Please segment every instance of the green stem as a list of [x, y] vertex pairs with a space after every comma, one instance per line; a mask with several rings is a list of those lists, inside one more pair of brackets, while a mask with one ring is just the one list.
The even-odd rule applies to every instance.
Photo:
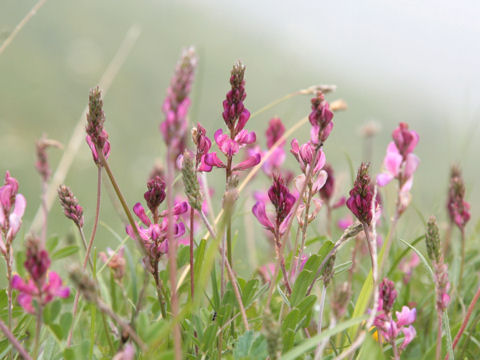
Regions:
[[465, 232], [464, 228], [461, 228], [461, 256], [460, 271], [458, 283], [458, 294], [460, 298], [460, 294], [462, 286], [464, 270], [465, 256], [465, 244], [466, 240], [465, 236]]
[[33, 357], [34, 359], [38, 359], [39, 351], [40, 339], [40, 335], [42, 324], [42, 317], [43, 307], [39, 304], [37, 309], [36, 328], [35, 336], [34, 341], [34, 346]]

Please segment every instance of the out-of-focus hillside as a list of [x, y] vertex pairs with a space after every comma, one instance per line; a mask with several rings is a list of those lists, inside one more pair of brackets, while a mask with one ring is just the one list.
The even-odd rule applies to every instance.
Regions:
[[[157, 128], [162, 119], [161, 106], [172, 73], [182, 47], [190, 44], [196, 46], [200, 60], [193, 91], [191, 122], [201, 122], [211, 134], [224, 123], [221, 118], [221, 104], [228, 87], [229, 72], [234, 61], [241, 59], [247, 66], [247, 105], [252, 112], [273, 100], [293, 91], [318, 83], [337, 84], [339, 89], [329, 99], [343, 98], [349, 103], [349, 110], [336, 116], [334, 130], [326, 148], [327, 158], [349, 183], [348, 164], [345, 154], [349, 154], [355, 167], [363, 160], [359, 126], [374, 119], [382, 126], [374, 145], [374, 169], [379, 171], [391, 131], [399, 121], [406, 121], [419, 132], [421, 139], [417, 152], [422, 162], [417, 174], [413, 192], [415, 205], [425, 213], [437, 213], [442, 219], [449, 164], [461, 158], [474, 215], [479, 192], [474, 183], [478, 170], [475, 114], [461, 113], [454, 117], [442, 111], [442, 105], [450, 100], [443, 97], [433, 104], [414, 88], [407, 91], [399, 84], [391, 83], [384, 87], [375, 87], [364, 81], [365, 73], [357, 78], [345, 75], [337, 66], [334, 70], [328, 64], [335, 63], [336, 54], [326, 49], [319, 59], [302, 58], [304, 42], [299, 41], [298, 47], [290, 40], [284, 49], [281, 38], [274, 42], [260, 32], [251, 31], [262, 26], [255, 24], [250, 28], [246, 19], [235, 19], [235, 15], [209, 11], [208, 7], [190, 3], [159, 1], [120, 2], [111, 0], [78, 2], [50, 0], [26, 26], [0, 59], [0, 174], [8, 168], [21, 184], [21, 191], [29, 199], [25, 219], [26, 229], [39, 204], [40, 181], [34, 169], [35, 140], [45, 133], [50, 137], [66, 143], [86, 103], [89, 89], [95, 86], [131, 25], [136, 24], [143, 31], [105, 98], [106, 125], [112, 144], [111, 164], [131, 205], [142, 199], [146, 179], [155, 161], [164, 155], [164, 146]], [[95, 170], [87, 145], [83, 145], [66, 180], [84, 206], [88, 218], [93, 217]], [[297, 97], [253, 119], [248, 126], [263, 134], [268, 118], [278, 114], [289, 127], [308, 113], [310, 108], [309, 97]], [[0, 31], [5, 36], [33, 5], [34, 1], [5, 0], [0, 7]], [[63, 231], [71, 225], [61, 215], [59, 205], [54, 204], [49, 231]], [[120, 224], [109, 201], [104, 197], [102, 219], [118, 229]], [[409, 212], [414, 226], [405, 231], [405, 236], [418, 234], [418, 220], [413, 207]], [[58, 163], [60, 151], [53, 149], [50, 153], [53, 167]], [[264, 177], [258, 177], [258, 186], [268, 187]], [[321, 36], [336, 36], [323, 27]], [[308, 132], [304, 129], [296, 135], [305, 140]], [[263, 135], [257, 137], [261, 145], [265, 146]], [[309, 45], [322, 47], [320, 35], [318, 42]], [[217, 186], [217, 195], [221, 195], [222, 187]]]

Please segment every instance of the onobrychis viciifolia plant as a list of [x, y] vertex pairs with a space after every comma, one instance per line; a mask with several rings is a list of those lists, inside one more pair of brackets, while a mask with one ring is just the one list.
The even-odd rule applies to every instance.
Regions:
[[[209, 115], [189, 113], [198, 60], [194, 48], [186, 48], [178, 61], [159, 112], [164, 115], [156, 136], [164, 142], [155, 155], [161, 157], [139, 194], [123, 194], [120, 184], [125, 178], [115, 178], [112, 159], [119, 168], [123, 160], [110, 143], [101, 88], [95, 87], [89, 93], [85, 135], [93, 160], [81, 176], [96, 170], [96, 189], [84, 191], [88, 181], [72, 182], [72, 188], [61, 184], [57, 190], [61, 210], [72, 226], [72, 234], [54, 233], [58, 225], [48, 213], [45, 194], [53, 191], [47, 148], [59, 144], [44, 137], [37, 142], [37, 169], [43, 184], [38, 203], [45, 216], [43, 231], [22, 234], [26, 199], [19, 192], [19, 182], [7, 172], [0, 190], [0, 250], [6, 262], [6, 295], [0, 296], [0, 330], [9, 341], [0, 341], [0, 354], [14, 359], [17, 352], [22, 358], [115, 359], [268, 359], [427, 358], [440, 357], [476, 358], [480, 292], [471, 290], [476, 278], [477, 251], [472, 247], [465, 258], [466, 225], [473, 215], [465, 195], [465, 183], [458, 167], [452, 168], [445, 215], [449, 221], [442, 250], [443, 228], [431, 217], [424, 232], [423, 216], [410, 216], [413, 179], [420, 161], [414, 153], [420, 136], [402, 122], [394, 130], [379, 174], [370, 172], [380, 166], [371, 141], [378, 128], [369, 125], [363, 129], [364, 144], [349, 158], [353, 186], [345, 187], [349, 166], [338, 160], [338, 142], [351, 151], [353, 128], [337, 111], [347, 108], [344, 101], [329, 98], [335, 86], [315, 86], [288, 94], [251, 113], [246, 106], [245, 64], [235, 62], [218, 118], [224, 128]], [[118, 202], [128, 222], [110, 224], [101, 209], [103, 173], [112, 190], [111, 199], [115, 208]], [[295, 120], [279, 107], [278, 115], [269, 110], [295, 96], [308, 96], [303, 119]], [[451, 256], [448, 244], [452, 228], [457, 226], [461, 234], [461, 256]], [[418, 215], [428, 203], [424, 194], [416, 203]], [[398, 188], [382, 190], [389, 182], [395, 182]], [[394, 209], [391, 221], [385, 221], [388, 209]], [[135, 176], [144, 164], [142, 160], [135, 165]], [[306, 139], [294, 132], [304, 127]], [[352, 163], [361, 163], [355, 176]], [[425, 258], [424, 238], [431, 268]], [[251, 93], [266, 90], [258, 86]], [[257, 133], [266, 136], [257, 142]]]

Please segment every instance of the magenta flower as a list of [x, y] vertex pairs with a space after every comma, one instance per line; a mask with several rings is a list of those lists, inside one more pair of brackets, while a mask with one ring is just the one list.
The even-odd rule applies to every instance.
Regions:
[[264, 201], [259, 201], [253, 206], [252, 211], [256, 218], [263, 226], [277, 237], [283, 235], [286, 230], [290, 218], [293, 214], [293, 206], [296, 200], [295, 196], [292, 194], [284, 184], [284, 180], [280, 177], [276, 176], [273, 183], [268, 192], [268, 196], [275, 209], [276, 218], [270, 219], [266, 212], [266, 205]]
[[447, 203], [447, 208], [449, 216], [451, 221], [457, 225], [459, 229], [463, 229], [469, 220], [471, 215], [470, 212], [470, 205], [465, 199], [465, 186], [460, 169], [455, 166], [452, 169], [450, 180]]
[[216, 152], [206, 154], [202, 161], [206, 166], [201, 166], [202, 171], [210, 171], [212, 167], [225, 168], [227, 172], [227, 179], [233, 172], [246, 170], [259, 164], [261, 160], [261, 154], [257, 152], [251, 154], [243, 161], [235, 165], [232, 164], [232, 157], [237, 154], [241, 148], [254, 143], [256, 140], [256, 136], [255, 132], [248, 132], [244, 128], [250, 116], [249, 112], [245, 107], [243, 103], [246, 96], [244, 78], [245, 66], [239, 62], [233, 66], [230, 81], [231, 89], [227, 94], [226, 99], [223, 103], [224, 111], [222, 115], [230, 133], [223, 133], [223, 129], [218, 129], [214, 135], [215, 142], [220, 150], [227, 158], [226, 164], [219, 158]]
[[385, 171], [377, 176], [377, 184], [382, 187], [387, 185], [392, 180], [395, 178], [402, 182], [401, 191], [409, 191], [412, 185], [413, 175], [417, 168], [420, 161], [418, 157], [412, 153], [409, 153], [404, 160], [404, 159], [398, 150], [394, 142], [390, 142], [387, 148], [387, 153], [384, 162]]
[[152, 214], [156, 214], [158, 208], [164, 200], [166, 196], [165, 189], [166, 185], [164, 181], [160, 176], [156, 175], [150, 179], [147, 183], [147, 190], [144, 194], [144, 198], [146, 202], [148, 207], [152, 213]]
[[24, 309], [27, 313], [35, 314], [35, 309], [33, 305], [33, 300], [36, 300], [42, 307], [51, 302], [55, 297], [66, 298], [69, 296], [70, 292], [69, 288], [62, 286], [62, 280], [56, 272], [51, 271], [46, 274], [45, 282], [37, 284], [31, 279], [25, 281], [18, 275], [14, 275], [12, 282], [12, 288], [21, 292], [17, 297], [18, 302]]
[[[237, 134], [234, 139], [231, 139], [229, 135], [223, 133], [222, 129], [220, 129], [215, 132], [214, 137], [218, 147], [224, 155], [230, 158], [237, 154], [241, 148], [256, 141], [256, 136], [254, 132], [249, 133], [244, 129]], [[261, 157], [260, 153], [255, 153], [255, 154], [248, 156], [247, 159], [232, 167], [232, 171], [238, 171], [245, 170], [257, 165], [261, 161]], [[226, 168], [228, 166], [223, 163], [215, 151], [206, 155], [204, 159], [205, 164], [212, 167]]]
[[6, 257], [7, 253], [7, 246], [9, 249], [11, 243], [15, 237], [19, 230], [22, 222], [22, 218], [26, 207], [26, 201], [23, 195], [18, 193], [18, 189], [19, 187], [18, 182], [15, 178], [11, 177], [9, 172], [7, 170], [4, 185], [0, 189], [0, 250]]
[[404, 333], [404, 340], [400, 347], [400, 351], [404, 350], [408, 344], [412, 341], [416, 334], [414, 327], [411, 325], [416, 319], [416, 308], [411, 309], [404, 305], [401, 312], [396, 312], [397, 321], [393, 321], [392, 312], [393, 305], [397, 295], [393, 282], [385, 278], [380, 285], [380, 298], [378, 312], [374, 320], [374, 324], [383, 338], [393, 346], [396, 346], [396, 339], [400, 333]]
[[195, 159], [197, 167], [197, 171], [206, 172], [211, 172], [212, 166], [205, 164], [205, 158], [210, 150], [212, 144], [210, 139], [206, 135], [206, 130], [197, 122], [197, 127], [192, 130], [192, 139], [196, 146], [196, 150]]
[[333, 124], [332, 120], [334, 115], [329, 106], [328, 102], [326, 101], [322, 92], [318, 92], [316, 97], [311, 100], [312, 107], [312, 111], [309, 116], [309, 120], [312, 126], [311, 131], [311, 141], [315, 144], [322, 144], [327, 139], [331, 132], [333, 128]]
[[56, 297], [65, 298], [69, 296], [69, 287], [62, 287], [62, 281], [59, 275], [53, 271], [48, 272], [50, 261], [47, 251], [40, 247], [39, 241], [33, 238], [27, 241], [27, 247], [26, 260], [24, 265], [30, 276], [29, 280], [24, 281], [19, 275], [14, 275], [11, 282], [12, 288], [21, 291], [17, 297], [19, 304], [29, 313], [34, 314], [35, 310], [32, 300], [36, 300], [40, 306], [44, 306]]
[[174, 76], [172, 77], [162, 109], [165, 115], [165, 119], [160, 126], [160, 130], [168, 147], [174, 150], [174, 160], [184, 152], [186, 146], [188, 125], [187, 115], [190, 104], [190, 100], [189, 96], [194, 77], [194, 74], [197, 63], [197, 58], [193, 48], [187, 48], [182, 53], [181, 58], [176, 67]]
[[[267, 143], [267, 149], [271, 149], [276, 142], [284, 135], [285, 131], [285, 127], [282, 122], [280, 118], [272, 118], [269, 122], [269, 124], [265, 134], [266, 135]], [[281, 147], [285, 144], [285, 140], [284, 140], [278, 145]]]
[[[164, 219], [159, 223], [153, 223], [147, 215], [141, 203], [137, 203], [133, 208], [134, 212], [141, 221], [146, 227], [138, 225], [137, 226], [138, 231], [150, 256], [154, 259], [158, 259], [163, 254], [168, 252], [167, 234], [168, 226], [168, 209], [162, 212], [158, 215]], [[178, 216], [188, 211], [188, 203], [186, 202], [176, 203], [171, 212], [176, 223]], [[185, 227], [182, 221], [174, 224], [173, 231], [175, 238], [181, 237], [185, 232]], [[127, 225], [126, 230], [127, 234], [133, 239], [135, 239], [135, 234], [131, 225]]]
[[397, 149], [405, 160], [408, 154], [412, 153], [417, 144], [419, 140], [418, 134], [414, 131], [409, 129], [408, 124], [401, 122], [398, 127], [393, 131], [392, 136]]
[[370, 225], [373, 215], [372, 210], [377, 212], [380, 204], [378, 196], [375, 200], [375, 210], [372, 206], [374, 191], [368, 172], [369, 164], [362, 163], [358, 171], [356, 180], [355, 181], [353, 189], [350, 190], [349, 197], [346, 202], [347, 206], [358, 219], [360, 222]]

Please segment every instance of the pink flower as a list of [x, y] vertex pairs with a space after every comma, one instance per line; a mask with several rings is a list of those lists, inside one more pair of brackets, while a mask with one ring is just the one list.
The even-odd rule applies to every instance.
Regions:
[[253, 206], [252, 211], [259, 222], [269, 231], [276, 235], [283, 235], [286, 230], [290, 217], [293, 215], [292, 210], [294, 204], [296, 200], [295, 196], [292, 194], [284, 184], [284, 180], [280, 177], [276, 176], [273, 183], [268, 192], [268, 196], [272, 204], [274, 205], [276, 214], [275, 218], [272, 220], [266, 215], [266, 206], [264, 201], [259, 201]]
[[[267, 149], [271, 149], [276, 142], [284, 135], [285, 131], [285, 127], [282, 122], [280, 118], [272, 118], [269, 122], [269, 124], [265, 134], [267, 141]], [[279, 147], [283, 147], [285, 143], [284, 139], [279, 145]]]
[[[168, 252], [167, 234], [168, 228], [168, 209], [160, 213], [160, 217], [164, 217], [160, 223], [153, 223], [147, 216], [143, 207], [139, 202], [133, 208], [134, 212], [141, 221], [146, 227], [137, 225], [137, 229], [142, 240], [152, 259], [158, 259], [160, 255]], [[188, 211], [188, 204], [185, 202], [175, 203], [175, 207], [171, 210], [174, 217], [174, 221], [177, 221], [178, 216]], [[174, 238], [182, 237], [185, 232], [185, 227], [182, 221], [173, 225]], [[127, 225], [126, 230], [127, 234], [132, 238], [135, 239], [135, 234], [131, 225]]]
[[362, 163], [358, 171], [354, 186], [349, 193], [350, 197], [347, 199], [346, 204], [351, 211], [358, 219], [360, 221], [369, 225], [372, 221], [373, 215], [372, 211], [377, 211], [380, 204], [379, 198], [375, 199], [375, 209], [372, 208], [372, 203], [374, 191], [368, 172], [369, 164]]
[[[90, 135], [86, 135], [86, 141], [91, 150], [93, 159], [95, 163], [99, 164], [99, 159], [97, 150], [95, 145]], [[102, 149], [102, 152], [106, 160], [109, 157], [111, 148], [110, 143], [108, 140], [108, 135], [106, 131], [102, 129], [102, 135], [105, 139], [104, 141], [104, 145]]]
[[400, 330], [403, 332], [404, 336], [404, 340], [400, 347], [401, 350], [404, 350], [409, 343], [414, 339], [416, 335], [416, 331], [414, 327], [410, 325], [409, 327], [404, 327]]
[[56, 272], [51, 271], [47, 273], [47, 277], [45, 281], [37, 284], [31, 279], [24, 281], [19, 275], [15, 275], [12, 279], [12, 288], [21, 292], [17, 297], [18, 302], [24, 309], [27, 313], [35, 314], [35, 309], [33, 305], [33, 301], [34, 299], [43, 306], [52, 301], [55, 297], [66, 298], [69, 296], [70, 292], [69, 288], [62, 286], [62, 280]]
[[396, 311], [397, 322], [397, 326], [400, 327], [406, 325], [411, 325], [416, 319], [416, 310], [415, 308], [411, 309], [407, 306], [403, 306], [401, 312]]
[[346, 216], [340, 219], [339, 219], [337, 224], [338, 226], [341, 230], [345, 230], [354, 223], [352, 216], [349, 214], [346, 215]]
[[408, 154], [412, 153], [417, 144], [419, 140], [418, 134], [414, 131], [408, 129], [408, 124], [401, 122], [398, 127], [393, 131], [392, 136], [397, 149], [405, 160]]
[[[418, 157], [412, 153], [408, 154], [405, 160], [399, 152], [394, 142], [390, 142], [387, 148], [387, 153], [384, 162], [385, 171], [377, 176], [377, 184], [382, 187], [387, 185], [392, 180], [395, 178], [399, 179], [402, 183], [402, 187], [401, 191], [408, 192], [412, 185], [411, 179], [413, 178], [413, 174], [417, 168], [420, 161]], [[402, 167], [404, 171], [402, 175]]]
[[311, 141], [315, 144], [321, 144], [327, 139], [333, 128], [333, 124], [332, 120], [334, 115], [329, 106], [328, 102], [326, 101], [322, 92], [318, 92], [316, 97], [311, 100], [312, 107], [312, 111], [309, 116], [309, 120], [312, 126], [311, 131]]
[[6, 256], [6, 245], [12, 242], [19, 230], [21, 225], [26, 206], [26, 201], [23, 195], [18, 193], [18, 182], [15, 178], [11, 177], [9, 172], [7, 170], [5, 177], [5, 183], [0, 189], [0, 251]]

